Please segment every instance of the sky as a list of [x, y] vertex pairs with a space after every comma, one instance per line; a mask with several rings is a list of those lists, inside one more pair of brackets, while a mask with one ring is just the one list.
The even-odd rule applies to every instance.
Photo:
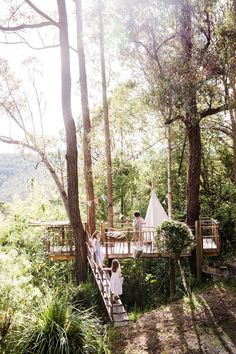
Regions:
[[[1, 57], [7, 59], [11, 68], [16, 74], [17, 77], [22, 80], [22, 86], [33, 97], [29, 98], [36, 115], [37, 113], [37, 105], [33, 93], [33, 89], [27, 77], [27, 68], [22, 63], [27, 57], [36, 57], [40, 63], [39, 67], [43, 74], [42, 78], [37, 79], [36, 84], [38, 92], [42, 93], [44, 101], [46, 102], [46, 108], [44, 116], [44, 127], [45, 133], [49, 135], [53, 134], [54, 135], [64, 128], [62, 115], [61, 104], [60, 52], [59, 48], [46, 49], [42, 50], [33, 50], [26, 45], [22, 44], [15, 45], [0, 44]], [[78, 85], [78, 62], [77, 55], [73, 52], [71, 52], [72, 84], [72, 100], [74, 117], [76, 118], [80, 113], [80, 99], [78, 95], [79, 91], [77, 91]], [[55, 0], [53, 1], [34, 1], [34, 4], [39, 6], [44, 11], [48, 13], [55, 8], [56, 2]], [[38, 37], [35, 30], [31, 30], [27, 36], [28, 41], [35, 46], [38, 41]], [[0, 136], [9, 133], [9, 126], [7, 122], [2, 119]], [[8, 145], [0, 142], [0, 152], [4, 152], [15, 151], [15, 149]], [[49, 28], [49, 34], [45, 40], [48, 44], [52, 42], [53, 36], [50, 37], [50, 26]], [[16, 37], [11, 35], [7, 38], [12, 42], [20, 40]], [[5, 1], [0, 0], [0, 6], [4, 5]], [[3, 35], [1, 35], [0, 41], [5, 41]], [[20, 34], [25, 35], [21, 31]]]
[[[33, 92], [33, 88], [27, 76], [26, 69], [22, 63], [24, 59], [33, 54], [39, 59], [43, 72], [43, 76], [41, 80], [37, 80], [36, 84], [38, 92], [43, 95], [46, 105], [44, 117], [44, 125], [45, 133], [51, 135], [63, 128], [63, 122], [61, 110], [61, 98], [60, 67], [60, 62], [58, 59], [58, 49], [49, 49], [45, 50], [41, 53], [33, 53], [23, 46], [25, 45], [11, 46], [1, 45], [1, 49], [4, 46], [4, 58], [8, 59], [9, 64], [16, 73], [17, 77], [23, 81], [22, 87], [32, 95], [30, 100], [31, 108], [37, 115], [37, 109], [36, 98]], [[8, 130], [8, 124], [5, 119], [5, 125], [1, 125], [1, 130], [7, 132]], [[7, 144], [0, 144], [0, 151], [8, 150]]]
[[[46, 134], [51, 135], [55, 135], [62, 129], [64, 129], [61, 106], [60, 52], [58, 48], [39, 50], [31, 50], [28, 46], [23, 44], [14, 45], [0, 44], [0, 49], [3, 57], [7, 59], [11, 68], [22, 81], [22, 85], [29, 93], [30, 101], [32, 104], [33, 110], [37, 116], [37, 109], [31, 86], [26, 74], [27, 68], [22, 65], [22, 61], [29, 57], [37, 57], [40, 63], [39, 66], [43, 73], [43, 77], [36, 80], [37, 90], [42, 93], [46, 104], [46, 109], [44, 117], [44, 129]], [[87, 43], [85, 39], [85, 56], [89, 51], [90, 57], [86, 56], [86, 65], [88, 80], [89, 100], [90, 108], [97, 104], [101, 104], [102, 100], [101, 87], [100, 64], [99, 49], [92, 43]], [[70, 51], [71, 60], [72, 82], [72, 109], [74, 118], [76, 121], [81, 114], [78, 63], [77, 53]], [[56, 19], [57, 15], [57, 11], [53, 12], [56, 8], [56, 0], [45, 1], [34, 0], [33, 3], [41, 9]], [[76, 31], [74, 18], [71, 22], [71, 13], [74, 9], [74, 1], [66, 2], [68, 9], [68, 15], [70, 27], [70, 44], [76, 48]], [[54, 42], [58, 43], [53, 27], [39, 30], [45, 42], [48, 45]], [[25, 36], [30, 44], [36, 46], [40, 46], [41, 42], [36, 30], [29, 30], [26, 36], [24, 32], [19, 33]], [[6, 10], [11, 2], [15, 2], [24, 3], [19, 0], [0, 0], [1, 11], [0, 20], [1, 21], [5, 8], [5, 16], [9, 17]], [[9, 131], [8, 124], [3, 124], [3, 119], [1, 123], [0, 135], [5, 132]], [[9, 145], [0, 142], [0, 152], [9, 151]], [[113, 66], [113, 70], [118, 72], [119, 66], [118, 61], [113, 60], [111, 64]], [[19, 37], [9, 35], [8, 40], [12, 42], [19, 41]], [[87, 0], [82, 3], [88, 7], [95, 1], [93, 0]], [[124, 77], [126, 81], [129, 73], [123, 69]], [[0, 42], [4, 40], [4, 35], [0, 33]], [[24, 5], [23, 9], [28, 9], [27, 5]], [[112, 84], [112, 80], [109, 80], [111, 89]], [[107, 75], [109, 70], [107, 64]], [[94, 62], [96, 62], [96, 70]], [[83, 26], [86, 27], [86, 22]], [[117, 75], [115, 80], [116, 85]], [[13, 147], [10, 147], [11, 152]]]

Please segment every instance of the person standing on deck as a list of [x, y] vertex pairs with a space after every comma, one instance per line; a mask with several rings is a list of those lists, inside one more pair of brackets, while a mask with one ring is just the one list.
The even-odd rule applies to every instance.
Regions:
[[92, 236], [92, 246], [94, 251], [94, 255], [95, 261], [96, 263], [99, 268], [102, 268], [104, 259], [104, 254], [101, 244], [100, 246], [100, 241], [101, 235], [99, 231], [95, 231]]
[[133, 215], [134, 217], [132, 225], [133, 225], [134, 237], [134, 241], [139, 243], [138, 244], [140, 247], [142, 244], [143, 237], [142, 236], [142, 227], [144, 223], [145, 225], [145, 221], [141, 216], [139, 211], [135, 211]]
[[119, 295], [122, 295], [122, 291], [123, 279], [120, 264], [118, 260], [113, 258], [112, 263], [110, 268], [103, 268], [103, 270], [106, 270], [111, 271], [110, 288], [111, 303], [116, 303], [118, 299]]

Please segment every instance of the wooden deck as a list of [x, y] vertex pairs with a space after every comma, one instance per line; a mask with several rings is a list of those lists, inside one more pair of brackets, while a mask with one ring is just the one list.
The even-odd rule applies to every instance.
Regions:
[[[162, 253], [155, 247], [156, 229], [154, 228], [145, 228], [140, 232], [134, 231], [133, 228], [126, 224], [121, 227], [108, 230], [106, 224], [102, 222], [101, 229], [101, 233], [102, 237], [101, 242], [103, 249], [106, 258], [110, 259], [117, 258], [130, 258], [134, 257], [135, 251], [139, 245], [143, 248], [139, 257], [146, 258], [168, 257], [171, 255]], [[71, 227], [68, 221], [57, 222], [34, 223], [33, 226], [41, 226], [45, 228], [45, 239], [44, 237], [45, 250], [51, 260], [70, 260], [74, 259], [75, 253], [74, 241], [72, 235]], [[202, 252], [203, 256], [215, 256], [219, 254], [220, 247], [219, 232], [219, 225], [215, 220], [209, 219], [201, 219], [197, 224], [198, 229], [192, 230], [199, 235]], [[189, 256], [189, 254], [184, 254], [181, 256]]]
[[[134, 254], [137, 247], [136, 243], [132, 242], [121, 242], [118, 241], [114, 242], [108, 242], [102, 247], [106, 258], [111, 259], [118, 258], [116, 259], [129, 258], [134, 258]], [[61, 260], [65, 260], [74, 259], [75, 251], [74, 247], [70, 248], [66, 246], [51, 246], [49, 252], [47, 252], [50, 259]], [[169, 254], [164, 254], [157, 251], [154, 247], [152, 242], [147, 244], [143, 244], [142, 248], [142, 252], [139, 258], [150, 258], [165, 257], [169, 257]], [[189, 254], [185, 254], [182, 256], [189, 256]]]
[[[135, 251], [138, 247], [136, 242], [130, 242], [120, 241], [116, 240], [118, 241], [107, 242], [102, 246], [104, 254], [107, 259], [111, 259], [134, 258]], [[52, 260], [73, 260], [75, 257], [75, 247], [73, 246], [58, 245], [50, 246], [48, 257]], [[142, 253], [140, 254], [140, 258], [149, 258], [170, 257], [170, 255], [159, 252], [155, 247], [153, 242], [143, 242], [142, 247]], [[208, 253], [216, 251], [217, 247], [216, 243], [211, 239], [207, 238], [203, 240], [203, 251]], [[191, 254], [182, 254], [182, 256], [188, 256]]]

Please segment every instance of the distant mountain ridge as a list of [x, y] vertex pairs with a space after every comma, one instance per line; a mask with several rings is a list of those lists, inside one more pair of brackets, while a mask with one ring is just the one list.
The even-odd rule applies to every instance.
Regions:
[[37, 157], [32, 155], [25, 155], [5, 153], [0, 153], [0, 202], [11, 202], [14, 195], [18, 195], [21, 199], [25, 199], [29, 195], [30, 191], [30, 184], [33, 178], [39, 182], [43, 181], [45, 177], [48, 178], [44, 167], [42, 164], [37, 165], [38, 161]]

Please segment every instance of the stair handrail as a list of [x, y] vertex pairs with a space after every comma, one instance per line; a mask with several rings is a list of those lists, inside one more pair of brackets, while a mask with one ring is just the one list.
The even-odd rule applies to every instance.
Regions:
[[[111, 300], [109, 288], [110, 280], [110, 276], [108, 272], [103, 270], [99, 268], [95, 261], [94, 256], [94, 251], [92, 247], [90, 246], [88, 242], [87, 243], [87, 258], [92, 271], [95, 279], [96, 279], [97, 284], [103, 299], [106, 308], [111, 321], [113, 321], [113, 304]], [[107, 295], [108, 302], [107, 304], [103, 295]], [[105, 281], [107, 283], [105, 288], [103, 282]], [[106, 274], [106, 277], [104, 277], [104, 274]], [[99, 276], [97, 278], [96, 274], [97, 275]]]

